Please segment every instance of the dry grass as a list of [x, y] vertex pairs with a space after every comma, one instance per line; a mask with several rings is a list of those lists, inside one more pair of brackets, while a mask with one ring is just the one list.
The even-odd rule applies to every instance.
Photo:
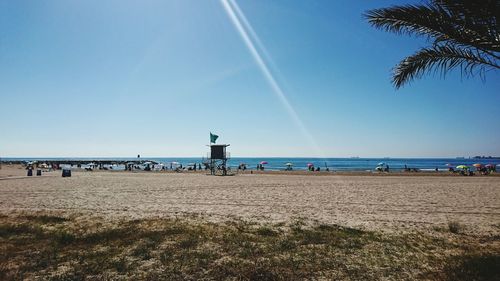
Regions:
[[462, 231], [464, 227], [459, 223], [455, 221], [452, 221], [448, 223], [448, 229], [451, 233], [458, 234]]
[[473, 236], [446, 232], [390, 234], [363, 231], [334, 225], [318, 224], [308, 225], [300, 220], [287, 225], [262, 225], [245, 221], [233, 221], [216, 224], [193, 218], [171, 219], [150, 219], [127, 221], [114, 221], [85, 216], [65, 217], [43, 215], [15, 216], [0, 216], [0, 280], [38, 279], [49, 280], [173, 280], [222, 280], [293, 280], [302, 279], [401, 280], [427, 279], [442, 280], [500, 280], [500, 236]]

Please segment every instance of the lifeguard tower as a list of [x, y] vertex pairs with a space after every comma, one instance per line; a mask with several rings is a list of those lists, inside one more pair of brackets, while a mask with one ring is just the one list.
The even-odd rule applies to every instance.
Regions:
[[227, 161], [230, 157], [230, 154], [226, 150], [227, 147], [231, 145], [228, 144], [210, 144], [210, 152], [209, 159], [210, 169], [211, 175], [220, 175], [224, 176], [228, 175]]

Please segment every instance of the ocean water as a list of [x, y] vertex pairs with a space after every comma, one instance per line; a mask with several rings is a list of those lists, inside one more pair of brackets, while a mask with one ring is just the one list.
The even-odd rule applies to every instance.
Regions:
[[[448, 170], [447, 164], [451, 164], [454, 167], [461, 165], [471, 166], [476, 163], [487, 164], [492, 164], [500, 166], [500, 159], [472, 159], [467, 158], [463, 159], [455, 158], [315, 158], [259, 157], [246, 158], [244, 157], [233, 157], [228, 162], [229, 166], [235, 168], [242, 163], [246, 164], [248, 169], [256, 169], [257, 164], [263, 161], [269, 162], [263, 166], [268, 170], [284, 170], [286, 167], [285, 163], [292, 163], [293, 170], [307, 170], [308, 164], [311, 163], [316, 167], [320, 167], [322, 171], [327, 167], [332, 171], [357, 171], [374, 170], [377, 165], [382, 162], [388, 164], [391, 170], [397, 170], [404, 169], [405, 165], [409, 168], [416, 168], [422, 170], [434, 170], [437, 168], [440, 170]], [[192, 163], [203, 163], [204, 159], [200, 157], [179, 157], [175, 158], [155, 157], [140, 159], [144, 160], [150, 160], [166, 164], [167, 168], [171, 162], [177, 162], [185, 166]], [[77, 160], [87, 160], [90, 162], [93, 160], [137, 160], [137, 158], [2, 158], [2, 161], [17, 161], [21, 160], [25, 161], [42, 160], [62, 160], [66, 159]]]

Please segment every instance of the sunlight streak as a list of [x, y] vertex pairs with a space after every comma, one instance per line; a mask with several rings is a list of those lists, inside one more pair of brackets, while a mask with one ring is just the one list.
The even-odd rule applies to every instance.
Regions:
[[255, 45], [256, 44], [263, 53], [265, 58], [272, 64], [272, 60], [255, 32], [235, 1], [236, 0], [220, 0], [226, 12], [251, 54], [271, 88], [282, 104], [296, 125], [315, 151], [318, 157], [324, 157], [324, 156], [319, 146], [313, 137], [309, 132], [300, 118], [271, 72]]

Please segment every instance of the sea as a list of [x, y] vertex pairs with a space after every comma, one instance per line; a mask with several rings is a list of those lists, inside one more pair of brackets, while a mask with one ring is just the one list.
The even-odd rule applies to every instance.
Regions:
[[[356, 158], [325, 158], [269, 157], [235, 157], [228, 160], [228, 165], [232, 168], [236, 168], [241, 164], [246, 164], [247, 169], [255, 169], [261, 162], [266, 170], [283, 170], [287, 167], [286, 164], [291, 163], [293, 170], [307, 170], [311, 164], [323, 170], [327, 168], [331, 171], [366, 171], [373, 170], [380, 164], [388, 165], [391, 170], [398, 170], [406, 168], [418, 169], [424, 171], [432, 171], [436, 169], [443, 171], [448, 170], [449, 167], [455, 167], [461, 165], [466, 165], [472, 167], [473, 164], [479, 163], [484, 165], [489, 164], [495, 165], [500, 169], [500, 158], [482, 158], [478, 159], [474, 158]], [[144, 160], [148, 160], [162, 163], [169, 167], [171, 163], [180, 164], [184, 166], [192, 165], [194, 163], [202, 163], [207, 160], [200, 157], [150, 157], [139, 159]], [[8, 161], [63, 160], [79, 160], [91, 162], [95, 160], [112, 160], [123, 161], [136, 160], [139, 158], [1, 158], [3, 162]], [[124, 168], [117, 164], [116, 169]]]

